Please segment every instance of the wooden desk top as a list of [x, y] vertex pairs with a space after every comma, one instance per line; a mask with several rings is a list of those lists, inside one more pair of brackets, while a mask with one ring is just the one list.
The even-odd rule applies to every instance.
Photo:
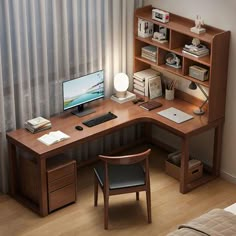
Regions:
[[[99, 100], [90, 104], [91, 107], [95, 108], [96, 112], [80, 118], [68, 112], [64, 112], [60, 115], [51, 118], [52, 128], [35, 134], [32, 134], [23, 128], [7, 133], [7, 138], [9, 142], [14, 144], [27, 150], [41, 158], [51, 156], [63, 151], [63, 149], [71, 147], [75, 145], [79, 142], [82, 143], [105, 135], [135, 123], [150, 122], [181, 137], [185, 137], [193, 135], [215, 126], [217, 124], [223, 120], [208, 124], [206, 115], [198, 116], [194, 115], [192, 112], [195, 106], [182, 100], [176, 99], [172, 101], [167, 101], [163, 97], [155, 99], [163, 104], [163, 106], [148, 112], [136, 104], [129, 102], [123, 104], [119, 104], [109, 99], [103, 100]], [[163, 117], [156, 113], [170, 107], [174, 107], [194, 116], [194, 119], [178, 124]], [[37, 140], [37, 138], [52, 131], [56, 131], [59, 130], [70, 136], [70, 138], [47, 147], [46, 145]], [[87, 120], [93, 117], [98, 116], [109, 111], [110, 111], [118, 116], [118, 118], [112, 120], [90, 128], [82, 124], [82, 121]], [[82, 132], [75, 129], [75, 125], [80, 125], [84, 128]]]

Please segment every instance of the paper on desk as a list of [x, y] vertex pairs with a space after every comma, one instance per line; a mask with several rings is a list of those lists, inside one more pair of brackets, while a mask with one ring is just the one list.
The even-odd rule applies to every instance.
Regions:
[[48, 133], [50, 134], [46, 134], [38, 138], [39, 141], [47, 145], [48, 145], [48, 146], [61, 141], [67, 139], [71, 137], [66, 134], [60, 131], [55, 131], [53, 132]]

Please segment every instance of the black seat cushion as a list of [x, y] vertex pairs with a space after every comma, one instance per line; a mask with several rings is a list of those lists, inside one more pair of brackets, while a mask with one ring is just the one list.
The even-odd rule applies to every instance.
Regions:
[[[111, 190], [122, 188], [138, 186], [144, 185], [145, 183], [145, 173], [141, 165], [139, 164], [134, 164], [132, 165], [109, 165], [108, 168], [109, 182], [109, 186]], [[104, 186], [104, 173], [105, 171], [104, 164], [100, 163], [94, 169], [96, 175], [102, 187]]]

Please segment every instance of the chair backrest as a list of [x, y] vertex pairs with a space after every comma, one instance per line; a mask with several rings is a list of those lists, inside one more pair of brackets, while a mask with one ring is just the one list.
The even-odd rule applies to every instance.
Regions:
[[146, 159], [148, 160], [149, 155], [151, 151], [151, 149], [149, 149], [145, 151], [140, 153], [128, 155], [118, 156], [111, 156], [99, 155], [99, 158], [103, 161], [108, 164], [117, 165], [128, 165], [137, 163], [142, 161]]

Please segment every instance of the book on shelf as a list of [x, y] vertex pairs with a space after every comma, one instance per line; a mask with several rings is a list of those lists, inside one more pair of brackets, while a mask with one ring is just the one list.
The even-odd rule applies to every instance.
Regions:
[[209, 51], [201, 54], [199, 55], [195, 54], [191, 52], [185, 51], [187, 50], [182, 50], [182, 53], [189, 55], [194, 57], [199, 58], [209, 55]]
[[138, 84], [134, 83], [134, 88], [139, 90], [143, 92], [145, 91], [145, 86], [141, 86]]
[[144, 88], [145, 84], [145, 81], [141, 81], [137, 79], [134, 77], [133, 82], [134, 84], [138, 84], [139, 86], [143, 86]]
[[157, 47], [152, 45], [149, 45], [142, 47], [141, 51], [144, 52], [154, 55], [157, 55]]
[[136, 79], [137, 80], [144, 84], [145, 90], [144, 89], [144, 94], [141, 94], [148, 97], [149, 95], [149, 80], [150, 78], [154, 78], [158, 76], [160, 76], [160, 72], [154, 70], [150, 68], [148, 69], [147, 69], [134, 73], [133, 78], [134, 76], [134, 84]]
[[47, 119], [40, 116], [29, 120], [25, 122], [25, 128], [31, 132], [34, 133], [44, 130], [51, 128], [51, 124], [50, 120]]
[[162, 106], [162, 104], [158, 102], [153, 100], [152, 102], [151, 100], [146, 102], [145, 102], [139, 105], [140, 107], [144, 109], [149, 111], [157, 108]]
[[209, 53], [209, 49], [205, 48], [206, 49], [202, 49], [198, 51], [189, 50], [188, 48], [184, 47], [183, 50], [184, 51], [197, 55], [201, 55], [207, 53]]
[[144, 92], [141, 91], [135, 88], [134, 87], [133, 92], [134, 92], [140, 95], [145, 96]]
[[54, 131], [47, 134], [46, 134], [38, 138], [38, 140], [48, 146], [59, 142], [67, 139], [71, 137], [70, 136], [60, 131]]
[[154, 77], [161, 74], [160, 73], [160, 72], [157, 71], [150, 68], [148, 69], [146, 69], [141, 71], [135, 72], [133, 76], [134, 78], [139, 80], [141, 81], [145, 81], [146, 78], [150, 78]]
[[149, 60], [153, 62], [157, 62], [157, 60], [158, 59], [154, 58], [144, 55], [141, 56], [141, 57]]
[[160, 76], [156, 76], [158, 77], [150, 78], [148, 82], [149, 94], [150, 99], [156, 98], [157, 97], [162, 96], [162, 87], [161, 80]]
[[193, 56], [200, 57], [205, 56], [209, 54], [209, 50], [205, 45], [201, 44], [200, 44], [196, 46], [195, 46], [191, 44], [190, 45], [186, 44], [185, 45], [182, 51], [182, 52]]

